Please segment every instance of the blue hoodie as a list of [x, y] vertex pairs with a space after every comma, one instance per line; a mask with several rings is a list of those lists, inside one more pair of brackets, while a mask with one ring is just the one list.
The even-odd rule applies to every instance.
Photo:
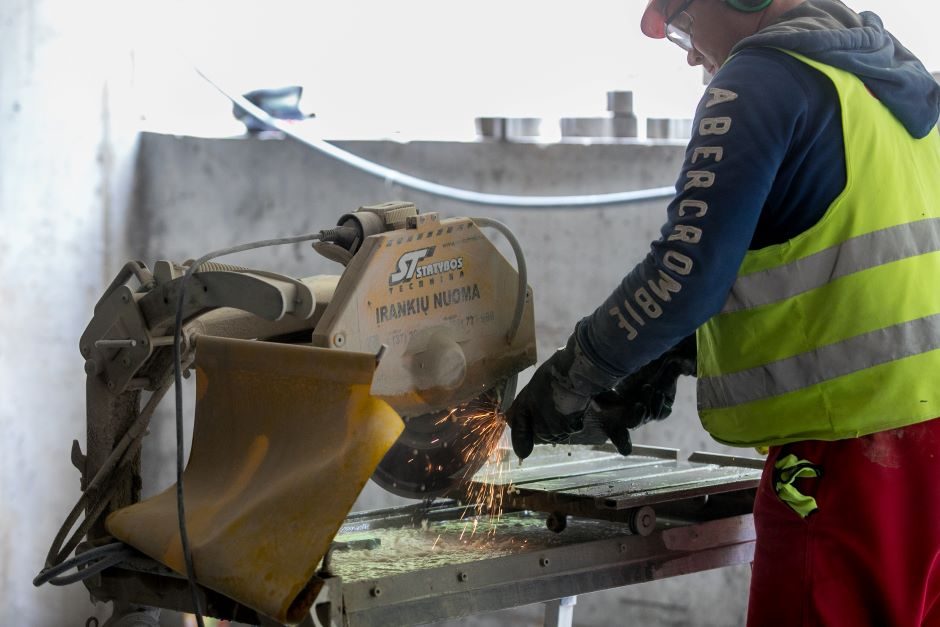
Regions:
[[[578, 340], [590, 359], [614, 376], [626, 376], [671, 348], [722, 309], [746, 252], [785, 242], [816, 224], [845, 186], [846, 170], [839, 98], [832, 83], [823, 74], [779, 50], [789, 50], [855, 74], [916, 139], [935, 131], [940, 111], [940, 87], [921, 63], [888, 32], [874, 13], [857, 14], [837, 0], [808, 0], [754, 35], [739, 42], [707, 88], [697, 110], [693, 128], [698, 129], [687, 147], [685, 163], [676, 185], [677, 195], [668, 208], [668, 220], [644, 261], [634, 268], [601, 306], [577, 325]], [[725, 130], [722, 119], [732, 122]]]

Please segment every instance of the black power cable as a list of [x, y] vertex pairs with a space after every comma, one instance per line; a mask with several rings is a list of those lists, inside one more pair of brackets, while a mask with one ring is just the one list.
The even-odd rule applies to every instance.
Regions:
[[[54, 585], [65, 585], [85, 579], [123, 561], [134, 554], [133, 550], [122, 542], [116, 542], [90, 549], [79, 554], [56, 565], [45, 568], [33, 579], [33, 585], [38, 587], [48, 582]], [[78, 571], [70, 575], [64, 575], [65, 572], [74, 568]]]

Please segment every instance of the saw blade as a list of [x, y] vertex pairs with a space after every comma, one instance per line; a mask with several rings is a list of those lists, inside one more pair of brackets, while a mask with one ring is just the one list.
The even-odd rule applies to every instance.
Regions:
[[408, 498], [422, 499], [445, 495], [463, 481], [468, 481], [487, 460], [489, 454], [503, 432], [505, 425], [502, 413], [504, 399], [513, 399], [516, 381], [516, 376], [484, 392], [479, 396], [452, 409], [406, 418], [404, 431], [379, 464], [371, 479], [393, 494]]

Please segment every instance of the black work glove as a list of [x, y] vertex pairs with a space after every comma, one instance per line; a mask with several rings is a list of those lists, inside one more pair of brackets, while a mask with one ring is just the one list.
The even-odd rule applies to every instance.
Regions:
[[612, 389], [603, 392], [593, 398], [586, 413], [586, 421], [597, 422], [621, 454], [628, 455], [633, 451], [629, 431], [649, 422], [666, 419], [671, 413], [676, 393], [677, 378], [681, 375], [695, 375], [697, 366], [695, 336], [691, 335], [661, 356], [620, 381]]
[[613, 386], [617, 379], [596, 366], [584, 354], [573, 334], [564, 348], [558, 350], [537, 369], [531, 380], [516, 398], [507, 413], [507, 420], [511, 429], [511, 438], [514, 451], [522, 460], [530, 455], [535, 442], [554, 443], [566, 442], [569, 437], [583, 428], [584, 414], [592, 398]]

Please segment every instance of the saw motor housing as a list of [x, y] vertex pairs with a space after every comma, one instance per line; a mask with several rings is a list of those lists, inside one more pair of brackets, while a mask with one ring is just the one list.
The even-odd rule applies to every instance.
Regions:
[[373, 216], [393, 211], [396, 219], [404, 218], [404, 227], [367, 237], [347, 265], [329, 305], [312, 332], [314, 346], [382, 355], [373, 380], [372, 394], [390, 403], [405, 418], [450, 408], [472, 399], [536, 361], [531, 292], [525, 287], [520, 291], [518, 273], [470, 218], [440, 219], [436, 213], [407, 215], [414, 205], [391, 204], [359, 211]]

